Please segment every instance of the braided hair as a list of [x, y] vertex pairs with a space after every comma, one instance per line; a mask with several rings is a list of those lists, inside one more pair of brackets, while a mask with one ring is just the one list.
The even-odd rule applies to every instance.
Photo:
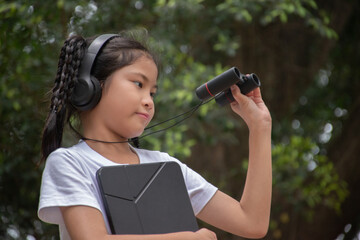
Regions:
[[74, 85], [77, 80], [79, 68], [86, 49], [86, 42], [84, 38], [77, 36], [72, 36], [64, 42], [64, 45], [61, 49], [59, 58], [57, 74], [56, 73], [54, 88], [53, 86], [49, 113], [43, 130], [42, 147], [42, 161], [44, 161], [51, 152], [61, 146], [63, 132], [65, 119], [69, 120], [70, 117], [75, 110], [70, 103], [70, 98]]
[[[41, 151], [41, 162], [45, 161], [49, 154], [61, 146], [64, 128], [65, 124], [68, 123], [70, 127], [78, 137], [82, 137], [80, 133], [71, 125], [70, 120], [72, 116], [77, 116], [79, 112], [71, 103], [71, 97], [74, 87], [77, 82], [81, 61], [85, 54], [86, 49], [96, 37], [85, 39], [80, 36], [71, 36], [65, 41], [60, 53], [57, 72], [54, 85], [51, 92], [50, 110], [43, 129]], [[158, 65], [157, 59], [143, 44], [131, 37], [123, 35], [109, 40], [98, 55], [91, 70], [91, 74], [97, 78], [102, 85], [107, 78], [115, 71], [123, 67], [130, 65], [140, 57], [144, 55], [154, 60], [155, 64]], [[136, 137], [130, 141], [138, 148], [139, 142]]]

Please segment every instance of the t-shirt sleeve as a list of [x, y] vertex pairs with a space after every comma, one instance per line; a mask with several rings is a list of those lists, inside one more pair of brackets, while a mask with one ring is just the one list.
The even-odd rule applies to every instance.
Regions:
[[81, 205], [93, 207], [100, 210], [99, 204], [96, 198], [96, 186], [91, 182], [91, 177], [82, 166], [74, 157], [63, 150], [59, 150], [52, 153], [48, 158], [43, 172], [39, 204], [38, 215], [40, 219], [48, 223], [61, 224], [63, 222], [59, 206], [68, 206]]
[[216, 192], [219, 189], [213, 185], [206, 180], [199, 174], [190, 168], [185, 164], [174, 158], [169, 156], [172, 161], [176, 161], [181, 167], [185, 182], [186, 186], [190, 199], [193, 209], [195, 215], [197, 215], [205, 206], [213, 196]]

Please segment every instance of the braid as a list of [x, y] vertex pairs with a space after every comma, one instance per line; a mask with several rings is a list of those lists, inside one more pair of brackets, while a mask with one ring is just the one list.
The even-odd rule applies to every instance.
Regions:
[[46, 159], [50, 153], [61, 146], [63, 132], [65, 120], [68, 122], [74, 110], [70, 101], [72, 92], [78, 77], [78, 73], [82, 58], [83, 58], [86, 46], [86, 42], [84, 38], [77, 36], [72, 36], [64, 42], [64, 45], [60, 52], [57, 74], [55, 78], [55, 83], [52, 92], [50, 107], [50, 111], [43, 130], [42, 147], [42, 162]]

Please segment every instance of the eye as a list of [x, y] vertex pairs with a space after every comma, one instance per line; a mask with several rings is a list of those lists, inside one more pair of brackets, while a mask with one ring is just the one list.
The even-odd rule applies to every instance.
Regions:
[[143, 84], [142, 83], [138, 81], [134, 81], [134, 82], [138, 87], [142, 88], [143, 86]]
[[153, 99], [156, 95], [156, 92], [151, 92], [150, 95]]

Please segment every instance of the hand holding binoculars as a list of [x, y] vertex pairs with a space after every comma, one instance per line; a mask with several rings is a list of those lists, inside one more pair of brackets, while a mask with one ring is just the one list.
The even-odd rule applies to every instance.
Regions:
[[233, 67], [228, 70], [217, 76], [211, 80], [205, 83], [196, 89], [196, 94], [199, 99], [203, 101], [209, 99], [210, 97], [214, 97], [217, 104], [223, 106], [232, 102], [235, 100], [231, 92], [230, 87], [235, 84], [240, 88], [241, 93], [246, 94], [256, 88], [260, 86], [260, 79], [253, 73], [244, 75], [235, 67]]

